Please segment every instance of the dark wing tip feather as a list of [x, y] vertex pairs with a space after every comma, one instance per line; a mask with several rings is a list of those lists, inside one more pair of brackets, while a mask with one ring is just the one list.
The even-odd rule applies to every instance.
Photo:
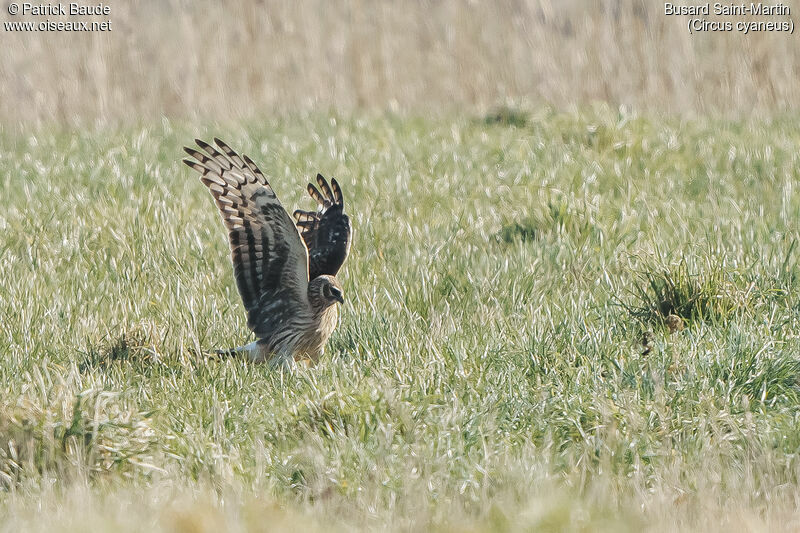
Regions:
[[310, 196], [321, 205], [324, 206], [325, 204], [325, 199], [317, 188], [312, 184], [308, 182], [307, 189]]
[[234, 156], [238, 157], [238, 153], [234, 150], [226, 143], [217, 137], [214, 137], [214, 143], [221, 149], [229, 156]]
[[331, 178], [331, 186], [333, 191], [334, 199], [334, 203], [340, 205], [344, 208], [343, 195], [341, 189], [338, 183], [335, 178]]
[[184, 147], [184, 151], [189, 155], [199, 161], [204, 163], [210, 159], [204, 154], [191, 147]]
[[200, 173], [203, 174], [208, 170], [196, 161], [186, 158], [181, 160], [183, 161], [182, 162], [191, 168]]
[[317, 176], [317, 182], [322, 192], [325, 203], [325, 207], [330, 206], [333, 196], [331, 190], [326, 179], [322, 175], [318, 173]]
[[319, 217], [316, 212], [297, 209], [293, 212], [293, 216], [298, 219], [302, 218], [305, 219], [315, 219]]
[[206, 142], [199, 139], [196, 139], [197, 144], [210, 155], [213, 157], [223, 157], [221, 153], [212, 145]]

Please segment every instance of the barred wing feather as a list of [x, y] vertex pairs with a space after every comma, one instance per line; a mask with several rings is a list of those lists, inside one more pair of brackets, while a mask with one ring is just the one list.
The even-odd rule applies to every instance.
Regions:
[[200, 180], [210, 189], [228, 232], [236, 283], [248, 316], [248, 326], [260, 338], [269, 338], [291, 321], [304, 318], [311, 312], [307, 292], [309, 280], [307, 248], [290, 216], [283, 207], [264, 175], [248, 156], [241, 157], [220, 139], [214, 139], [215, 147], [198, 139], [197, 143], [202, 151], [187, 147], [183, 149], [194, 159], [184, 159], [183, 162], [201, 174]]

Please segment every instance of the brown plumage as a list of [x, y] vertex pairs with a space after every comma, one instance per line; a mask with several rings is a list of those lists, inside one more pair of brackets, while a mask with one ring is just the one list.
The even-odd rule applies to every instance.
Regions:
[[[216, 202], [228, 232], [236, 283], [248, 316], [248, 326], [258, 338], [255, 342], [227, 353], [245, 354], [252, 361], [286, 364], [298, 359], [317, 361], [336, 325], [338, 317], [337, 303], [343, 303], [343, 288], [334, 276], [346, 258], [349, 248], [351, 231], [348, 217], [344, 214], [341, 191], [336, 181], [332, 192], [322, 176], [318, 176], [318, 182], [330, 200], [327, 205], [323, 199], [319, 213], [309, 213], [306, 221], [315, 220], [314, 225], [296, 225], [284, 209], [264, 175], [247, 155], [241, 157], [220, 139], [214, 139], [217, 148], [200, 140], [195, 140], [203, 152], [187, 147], [183, 148], [193, 159], [183, 159], [186, 164], [201, 174], [200, 179], [209, 189]], [[316, 200], [323, 196], [309, 183], [309, 191]], [[313, 274], [309, 277], [309, 255]], [[311, 242], [305, 234], [314, 235]]]

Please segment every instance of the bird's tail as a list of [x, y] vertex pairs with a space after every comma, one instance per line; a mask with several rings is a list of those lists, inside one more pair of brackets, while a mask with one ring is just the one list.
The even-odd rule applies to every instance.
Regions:
[[246, 345], [230, 349], [216, 350], [211, 354], [209, 354], [210, 358], [220, 360], [231, 357], [244, 359], [254, 363], [265, 363], [274, 368], [290, 368], [294, 366], [294, 359], [289, 356], [283, 356], [265, 351], [263, 347], [259, 345], [259, 341], [255, 341]]
[[213, 350], [207, 354], [210, 359], [243, 358], [253, 361], [255, 354], [259, 351], [256, 342], [253, 342], [249, 344], [235, 348]]
[[221, 349], [215, 350], [209, 354], [211, 357], [223, 359], [222, 358], [236, 357], [242, 354], [240, 349], [233, 348], [231, 349]]
[[208, 356], [212, 359], [217, 359], [221, 360], [229, 357], [242, 358], [255, 363], [265, 363], [274, 368], [289, 369], [293, 368], [295, 364], [294, 359], [290, 356], [281, 355], [267, 352], [258, 344], [258, 340], [243, 346], [230, 349], [216, 350]]

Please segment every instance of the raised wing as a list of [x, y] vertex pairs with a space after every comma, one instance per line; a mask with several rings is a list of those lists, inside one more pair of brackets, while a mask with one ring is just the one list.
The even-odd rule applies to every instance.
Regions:
[[218, 149], [198, 139], [196, 143], [206, 153], [187, 147], [183, 148], [194, 160], [184, 158], [183, 162], [201, 174], [200, 179], [209, 189], [215, 200], [228, 232], [236, 283], [248, 315], [248, 326], [259, 338], [270, 337], [291, 319], [310, 312], [307, 294], [308, 278], [308, 255], [307, 250], [291, 218], [282, 206], [262, 172], [246, 155], [241, 157], [223, 142], [215, 138]]
[[336, 275], [347, 257], [351, 241], [351, 225], [348, 217], [344, 212], [344, 206], [342, 192], [336, 180], [332, 178], [330, 188], [324, 177], [318, 173], [316, 178], [322, 192], [309, 182], [307, 189], [309, 193], [319, 204], [319, 210], [315, 212], [296, 210], [293, 215], [309, 252], [309, 266], [310, 280], [322, 275]]

